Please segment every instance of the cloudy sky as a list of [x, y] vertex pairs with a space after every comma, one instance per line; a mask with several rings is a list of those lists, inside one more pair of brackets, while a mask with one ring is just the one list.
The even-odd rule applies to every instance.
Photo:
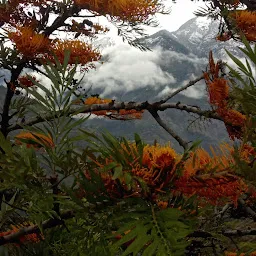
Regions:
[[[206, 6], [205, 2], [198, 0], [190, 1], [192, 0], [175, 0], [178, 2], [174, 3], [173, 4], [172, 0], [163, 0], [163, 2], [167, 8], [171, 10], [171, 13], [167, 15], [157, 14], [156, 17], [159, 23], [159, 26], [155, 28], [149, 27], [145, 27], [145, 29], [149, 35], [154, 33], [158, 31], [158, 30], [165, 29], [171, 32], [176, 30], [183, 24], [187, 21], [195, 16], [193, 13], [201, 7], [205, 7]], [[96, 18], [96, 21], [102, 24], [103, 23], [104, 25], [108, 25], [111, 30], [109, 34], [112, 36], [115, 36], [117, 32], [114, 26], [110, 25], [104, 18]]]
[[162, 15], [160, 14], [156, 15], [157, 18], [160, 24], [161, 25], [157, 28], [148, 28], [147, 30], [149, 34], [154, 34], [157, 30], [161, 29], [165, 29], [171, 32], [176, 30], [183, 24], [187, 21], [195, 16], [193, 13], [201, 7], [205, 7], [206, 6], [205, 2], [201, 1], [181, 0], [177, 0], [175, 4], [170, 0], [165, 0], [163, 1], [166, 6], [171, 9], [171, 13], [168, 15]]

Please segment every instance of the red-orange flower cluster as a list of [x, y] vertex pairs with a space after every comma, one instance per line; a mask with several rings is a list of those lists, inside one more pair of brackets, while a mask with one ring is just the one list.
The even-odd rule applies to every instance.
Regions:
[[51, 135], [46, 135], [38, 133], [28, 132], [22, 132], [15, 136], [16, 139], [16, 143], [19, 144], [26, 143], [28, 148], [32, 147], [37, 148], [45, 147], [47, 148], [51, 148], [55, 147], [53, 140], [50, 136]]
[[[133, 160], [132, 162], [127, 162], [123, 169], [123, 175], [117, 180], [113, 180], [113, 170], [106, 172], [100, 173], [102, 180], [103, 178], [104, 185], [108, 195], [113, 198], [138, 197], [147, 196], [147, 192], [143, 188], [141, 182], [146, 184], [150, 189], [150, 193], [153, 194], [161, 193], [163, 189], [167, 186], [174, 174], [175, 168], [180, 158], [180, 156], [169, 146], [162, 146], [158, 145], [152, 146], [145, 146], [143, 150], [142, 161], [140, 162], [137, 149], [135, 144], [130, 143], [131, 150], [129, 152], [125, 144], [121, 144], [120, 149], [120, 154], [124, 155], [128, 154]], [[129, 175], [131, 177], [133, 185], [131, 187], [127, 186], [125, 179], [125, 175]], [[113, 161], [111, 158], [107, 158], [105, 163], [96, 163], [100, 166], [107, 165]], [[89, 176], [86, 172], [85, 176], [90, 180], [90, 174]], [[157, 199], [156, 195], [154, 200], [158, 200]], [[98, 174], [99, 172], [96, 170]]]
[[[22, 76], [18, 78], [18, 80], [19, 84], [23, 87], [30, 87], [34, 86], [33, 82], [31, 81], [27, 75], [23, 76]], [[33, 80], [37, 81], [36, 77], [35, 76], [31, 76]]]
[[227, 40], [231, 39], [231, 34], [228, 32], [225, 32], [221, 33], [216, 36], [216, 40], [221, 41], [229, 41]]
[[209, 100], [210, 104], [216, 107], [216, 112], [222, 117], [230, 137], [233, 141], [236, 138], [240, 139], [243, 133], [243, 129], [246, 120], [246, 116], [237, 111], [232, 109], [228, 107], [229, 91], [229, 86], [227, 80], [219, 76], [220, 65], [219, 63], [215, 64], [212, 54], [212, 51], [210, 51], [209, 56], [209, 73], [204, 72], [204, 78], [206, 83], [209, 96]]
[[242, 193], [246, 192], [248, 188], [246, 184], [238, 177], [232, 172], [232, 167], [235, 162], [231, 154], [230, 154], [233, 148], [226, 144], [220, 146], [221, 155], [216, 154], [212, 148], [212, 152], [213, 156], [209, 156], [211, 155], [203, 149], [199, 149], [194, 152], [189, 159], [185, 162], [183, 176], [175, 182], [176, 190], [188, 196], [197, 195], [201, 198], [213, 204], [220, 203], [222, 199], [230, 200], [236, 203], [238, 198]]
[[[142, 110], [139, 111], [134, 109], [129, 110], [123, 109], [117, 111], [113, 110], [105, 110], [93, 111], [92, 113], [98, 116], [102, 116], [106, 117], [110, 119], [121, 120], [126, 120], [141, 119], [144, 111]], [[84, 102], [85, 105], [102, 104], [112, 103], [114, 101], [111, 99], [102, 99], [98, 97], [88, 97]]]
[[9, 39], [14, 42], [18, 51], [28, 58], [32, 58], [36, 57], [40, 54], [43, 54], [49, 50], [50, 44], [50, 40], [46, 37], [44, 35], [40, 34], [34, 32], [33, 28], [29, 27], [18, 27], [16, 32], [9, 32], [8, 35]]
[[230, 12], [229, 16], [230, 20], [234, 22], [237, 28], [243, 32], [248, 41], [256, 41], [256, 13], [255, 11], [241, 10], [235, 10], [237, 11]]
[[8, 24], [15, 27], [18, 25], [23, 26], [28, 26], [34, 28], [38, 25], [38, 22], [35, 17], [28, 16], [24, 11], [24, 6], [29, 6], [27, 5], [33, 4], [33, 6], [41, 6], [41, 5], [46, 3], [47, 0], [29, 0], [25, 1], [25, 0], [21, 1], [17, 0], [10, 0], [6, 1], [2, 1], [0, 5], [0, 23], [3, 24]]
[[163, 11], [163, 7], [158, 1], [152, 0], [116, 0], [112, 1], [106, 0], [74, 0], [75, 4], [79, 5], [81, 7], [89, 10], [92, 12], [103, 15], [107, 14], [119, 20], [133, 22], [142, 22], [147, 20], [150, 16]]
[[[234, 147], [228, 144], [221, 144], [217, 150], [211, 147], [211, 154], [199, 147], [195, 152], [191, 152], [189, 158], [183, 161], [182, 174], [177, 176], [177, 169], [182, 158], [170, 146], [150, 145], [145, 145], [142, 152], [139, 155], [138, 149], [135, 143], [126, 142], [128, 143], [121, 143], [117, 153], [120, 157], [125, 156], [122, 160], [122, 170], [117, 179], [113, 179], [116, 167], [106, 172], [102, 172], [96, 167], [95, 172], [101, 176], [108, 196], [114, 199], [130, 197], [148, 197], [162, 209], [168, 208], [168, 198], [165, 197], [168, 192], [189, 197], [197, 195], [201, 203], [221, 204], [229, 202], [236, 204], [239, 197], [243, 194], [251, 191], [255, 188], [248, 187], [241, 177], [237, 176], [234, 170], [236, 164], [234, 156]], [[256, 157], [256, 150], [251, 146], [246, 144], [239, 147], [239, 154], [249, 165], [251, 162], [251, 156]], [[92, 161], [102, 168], [116, 161], [111, 157], [103, 158], [96, 159], [92, 157]], [[82, 188], [80, 196], [84, 196], [87, 194]], [[90, 180], [90, 176], [86, 170], [85, 174], [86, 178]], [[129, 186], [127, 183], [127, 176], [130, 181]], [[99, 194], [103, 193], [105, 196], [105, 192], [99, 190]]]
[[[20, 237], [19, 239], [19, 243], [15, 243], [16, 246], [19, 246], [20, 244], [29, 243], [38, 243], [44, 239], [44, 238], [43, 234], [39, 233], [40, 234], [34, 233], [30, 234], [28, 234]], [[33, 226], [33, 224], [31, 223], [22, 223], [22, 224], [17, 226], [11, 225], [11, 227], [12, 229], [5, 232], [1, 232], [0, 235], [0, 237], [6, 236], [12, 234], [19, 232], [20, 229], [29, 226]]]
[[[101, 58], [101, 57], [100, 53], [96, 50], [92, 49], [92, 47], [88, 44], [84, 42], [77, 40], [54, 40], [52, 43], [51, 48], [50, 50], [55, 54], [60, 62], [61, 63], [65, 62], [64, 61], [65, 53], [66, 50], [70, 51], [70, 53], [69, 64], [73, 64], [78, 63], [82, 65], [87, 65], [88, 68], [95, 68], [95, 66], [90, 62], [97, 61]], [[52, 61], [54, 60], [53, 56], [50, 55], [46, 57]]]

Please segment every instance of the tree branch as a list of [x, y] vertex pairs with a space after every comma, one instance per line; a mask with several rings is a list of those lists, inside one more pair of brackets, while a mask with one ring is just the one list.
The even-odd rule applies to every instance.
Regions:
[[203, 74], [201, 77], [197, 78], [196, 79], [191, 81], [186, 85], [176, 90], [165, 98], [159, 102], [161, 104], [166, 102], [182, 91], [185, 90], [193, 85], [199, 81], [205, 78], [204, 77]]
[[12, 99], [14, 95], [14, 91], [11, 87], [13, 84], [14, 86], [17, 79], [22, 71], [26, 64], [26, 60], [18, 65], [17, 64], [17, 68], [11, 70], [12, 75], [9, 83], [7, 83], [7, 90], [3, 107], [3, 110], [1, 115], [2, 117], [2, 119], [0, 123], [1, 127], [1, 131], [5, 137], [7, 136], [8, 132], [9, 123], [10, 119], [9, 113], [11, 102]]
[[247, 6], [247, 9], [251, 11], [255, 11], [256, 9], [256, 1], [254, 0], [249, 1], [251, 0], [240, 0], [241, 3]]
[[[97, 104], [80, 106], [80, 107], [75, 106], [70, 110], [69, 115], [75, 115], [81, 113], [91, 113], [95, 111], [99, 111], [104, 110], [108, 111], [115, 110], [117, 111], [122, 109], [129, 110], [134, 109], [138, 111], [145, 110], [149, 110], [153, 108], [158, 111], [163, 111], [167, 109], [174, 109], [181, 110], [185, 111], [189, 113], [194, 113], [201, 116], [218, 120], [223, 121], [223, 120], [218, 114], [213, 111], [209, 110], [201, 110], [196, 107], [190, 106], [185, 104], [169, 103], [158, 104], [158, 103], [149, 104], [148, 102], [115, 102], [113, 105], [112, 103], [106, 104]], [[23, 129], [23, 125], [31, 126], [38, 123], [51, 120], [55, 118], [59, 115], [61, 111], [56, 111], [55, 115], [51, 114], [44, 115], [46, 117], [39, 116], [32, 118], [25, 123], [20, 122], [16, 124], [9, 126], [7, 130], [9, 132], [19, 129]]]
[[67, 10], [66, 6], [64, 12], [55, 19], [51, 26], [47, 27], [44, 32], [44, 35], [47, 36], [51, 35], [54, 31], [63, 26], [67, 18], [72, 17], [75, 13], [79, 12], [79, 7], [75, 5], [74, 5], [68, 9]]
[[220, 233], [223, 235], [228, 237], [231, 236], [243, 236], [252, 235], [256, 235], [256, 229], [239, 230], [238, 229], [236, 230], [224, 230]]
[[[4, 236], [0, 237], [0, 246], [9, 243], [17, 243], [21, 237], [29, 234], [36, 233], [38, 234], [42, 232], [40, 230], [37, 224], [33, 226], [25, 227], [26, 228], [21, 228], [18, 232], [14, 233]], [[60, 215], [61, 217], [61, 219], [49, 219], [47, 220], [42, 223], [42, 228], [43, 230], [51, 228], [63, 224], [63, 220], [72, 218], [75, 216], [73, 211], [66, 211]]]
[[[230, 229], [226, 230], [223, 230], [219, 232], [221, 234], [228, 237], [235, 236], [243, 236], [252, 235], [256, 235], [256, 229], [250, 229], [242, 230], [234, 229], [236, 230]], [[214, 236], [210, 233], [206, 231], [201, 230], [197, 230], [187, 236], [187, 237], [192, 238], [207, 238], [212, 237]]]
[[251, 215], [251, 216], [255, 222], [256, 220], [256, 213], [253, 209], [246, 205], [245, 201], [244, 200], [240, 198], [239, 200], [238, 198], [238, 202], [241, 206], [242, 204], [242, 206], [249, 215]]
[[164, 123], [158, 114], [156, 110], [148, 110], [160, 126], [166, 130], [179, 144], [185, 151], [188, 147], [188, 142], [185, 141], [180, 137], [169, 127]]

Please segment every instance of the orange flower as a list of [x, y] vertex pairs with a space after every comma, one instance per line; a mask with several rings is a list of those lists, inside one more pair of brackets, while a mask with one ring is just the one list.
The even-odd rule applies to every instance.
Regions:
[[[19, 242], [23, 244], [26, 243], [37, 243], [44, 239], [44, 238], [43, 234], [31, 233], [33, 234], [28, 234], [20, 237], [19, 240]], [[1, 237], [12, 234], [17, 233], [18, 233], [20, 229], [26, 227], [35, 225], [29, 222], [25, 222], [17, 226], [11, 225], [11, 230], [5, 232], [1, 232], [0, 234], [0, 238]], [[19, 244], [16, 244], [16, 246], [19, 246]]]
[[170, 146], [150, 145], [146, 145], [144, 148], [143, 153], [143, 157], [142, 164], [150, 169], [153, 168], [158, 168], [163, 169], [167, 168], [172, 170], [178, 157], [177, 153]]
[[[106, 104], [111, 102], [113, 100], [109, 99], [102, 99], [98, 97], [90, 97], [86, 99], [84, 103], [86, 105], [101, 104]], [[93, 111], [92, 113], [99, 116], [105, 116], [107, 115], [107, 111], [106, 110], [103, 110], [99, 111]]]
[[232, 21], [234, 21], [234, 22], [238, 29], [240, 29], [244, 34], [248, 41], [256, 41], [256, 15], [255, 11], [241, 10], [235, 10], [237, 11], [230, 12], [229, 16]]
[[38, 21], [34, 18], [28, 17], [28, 16], [24, 14], [24, 7], [29, 4], [33, 4], [33, 6], [40, 6], [45, 3], [46, 3], [47, 0], [33, 0], [25, 1], [13, 0], [9, 0], [7, 1], [1, 1], [0, 8], [0, 20], [1, 24], [7, 23], [8, 24], [15, 27], [18, 25], [23, 26], [32, 27], [34, 28], [38, 25]]
[[8, 35], [9, 39], [15, 43], [18, 51], [28, 58], [33, 58], [37, 56], [39, 54], [45, 53], [49, 48], [50, 44], [50, 40], [46, 37], [44, 35], [35, 33], [31, 27], [17, 27], [18, 31], [16, 32], [9, 32]]
[[105, 0], [74, 0], [75, 4], [79, 5], [81, 7], [89, 10], [96, 13], [103, 15], [109, 14], [113, 17], [115, 17], [119, 20], [134, 22], [142, 22], [147, 20], [150, 16], [163, 11], [163, 7], [158, 1], [152, 0], [117, 0], [113, 1]]
[[226, 32], [220, 34], [218, 34], [216, 38], [218, 41], [227, 41], [232, 38], [231, 37], [230, 33]]
[[236, 138], [240, 139], [242, 137], [243, 129], [244, 126], [246, 122], [246, 116], [239, 112], [235, 110], [224, 108], [219, 108], [218, 110], [217, 108], [217, 113], [222, 117], [225, 123], [229, 123], [230, 124], [225, 124], [230, 138], [234, 140]]
[[[243, 144], [243, 146], [242, 144], [238, 150], [239, 157], [243, 160], [249, 164], [253, 161], [251, 160], [256, 157], [256, 150], [251, 145], [247, 144]], [[235, 152], [234, 149], [235, 148], [231, 148], [230, 152], [232, 156], [233, 156]]]
[[129, 120], [138, 119], [142, 119], [142, 115], [144, 111], [143, 110], [139, 111], [138, 111], [134, 109], [128, 110], [122, 109], [118, 111], [113, 111], [111, 110], [109, 115], [107, 116], [111, 119], [120, 120]]
[[209, 53], [209, 72], [204, 72], [204, 77], [208, 92], [209, 96], [209, 103], [217, 107], [216, 110], [220, 117], [222, 117], [226, 127], [229, 137], [233, 140], [236, 138], [241, 139], [244, 131], [245, 122], [246, 120], [246, 116], [239, 112], [228, 107], [229, 91], [229, 86], [227, 80], [219, 76], [219, 72], [221, 63], [219, 62], [215, 63], [212, 54], [212, 50]]
[[[18, 78], [18, 80], [21, 85], [25, 87], [30, 87], [34, 86], [33, 82], [27, 77], [29, 76], [22, 76]], [[37, 81], [36, 78], [37, 77], [32, 76], [32, 78], [36, 81]]]
[[209, 99], [210, 103], [217, 106], [222, 107], [226, 106], [226, 101], [228, 97], [229, 91], [229, 87], [226, 79], [222, 78], [216, 78], [212, 81], [214, 82], [208, 83], [208, 85]]
[[[113, 110], [105, 111], [107, 110], [93, 111], [92, 113], [99, 116], [104, 116], [111, 119], [120, 120], [124, 120], [141, 119], [144, 111], [143, 110], [139, 111], [133, 109], [129, 110], [122, 109], [117, 111]], [[102, 99], [98, 97], [90, 97], [85, 100], [84, 104], [86, 105], [101, 104], [105, 104], [110, 103], [114, 100], [108, 99]]]
[[250, 162], [250, 158], [251, 156], [256, 157], [256, 152], [255, 148], [250, 145], [246, 144], [244, 144], [241, 148], [240, 150], [241, 158]]
[[109, 99], [102, 99], [98, 97], [90, 97], [86, 99], [84, 103], [85, 105], [100, 104], [104, 104], [109, 103], [113, 100]]
[[[121, 177], [117, 180], [113, 180], [113, 169], [108, 172], [101, 173], [95, 169], [95, 173], [100, 173], [103, 183], [108, 195], [112, 198], [116, 198], [118, 199], [128, 197], [135, 197], [148, 196], [147, 191], [143, 189], [143, 181], [150, 189], [149, 193], [155, 194], [156, 193], [161, 193], [169, 183], [174, 174], [176, 164], [180, 158], [180, 157], [173, 149], [168, 146], [162, 146], [158, 145], [152, 146], [145, 146], [142, 155], [142, 162], [140, 162], [139, 152], [138, 151], [135, 143], [129, 143], [129, 149], [126, 145], [121, 143], [119, 151], [120, 155], [127, 155], [126, 162], [123, 167], [124, 177]], [[100, 167], [107, 165], [114, 160], [111, 158], [106, 158], [103, 163], [98, 163], [94, 161]], [[128, 173], [132, 179], [131, 187], [127, 186], [124, 178]], [[85, 194], [79, 190], [80, 196]], [[85, 173], [86, 178], [90, 179], [87, 173]], [[153, 200], [157, 200], [156, 196]]]
[[51, 137], [49, 135], [47, 136], [42, 134], [30, 132], [21, 132], [21, 133], [15, 136], [17, 145], [18, 144], [25, 143], [27, 144], [27, 147], [33, 147], [37, 148], [44, 147], [51, 148], [55, 146], [53, 141]]
[[110, 30], [106, 27], [104, 27], [99, 24], [94, 24], [93, 27], [95, 31], [95, 33], [103, 32], [104, 33], [109, 31]]
[[215, 65], [212, 52], [211, 50], [209, 53], [209, 66], [211, 74], [214, 74], [215, 72]]
[[132, 174], [143, 179], [148, 185], [152, 187], [156, 190], [162, 189], [171, 179], [173, 177], [176, 165], [180, 157], [170, 146], [161, 146], [157, 144], [153, 146], [151, 145], [146, 145], [143, 150], [142, 165], [136, 161], [132, 166], [131, 170]]
[[236, 203], [239, 196], [247, 190], [246, 184], [238, 177], [232, 174], [232, 168], [234, 161], [230, 153], [232, 147], [226, 144], [222, 144], [220, 147], [220, 154], [218, 154], [211, 148], [213, 156], [209, 156], [211, 155], [203, 149], [197, 149], [185, 163], [183, 176], [175, 182], [176, 191], [180, 192], [188, 196], [197, 195], [202, 199], [204, 199], [213, 204], [215, 204], [221, 199], [230, 199]]
[[161, 209], [166, 209], [168, 205], [168, 202], [164, 201], [161, 201], [157, 202], [158, 207]]
[[229, 149], [231, 150], [231, 146], [229, 146], [226, 144], [221, 144], [219, 147], [219, 153], [218, 155], [215, 151], [211, 146], [212, 157], [205, 149], [199, 148], [194, 152], [192, 153], [190, 158], [185, 162], [184, 167], [184, 176], [189, 177], [195, 175], [202, 172], [205, 173], [211, 172], [212, 169], [217, 169], [216, 172], [222, 172], [222, 171], [227, 169], [230, 165], [234, 163], [234, 161], [232, 157], [231, 156]]
[[[55, 40], [53, 46], [52, 44], [51, 49], [61, 63], [65, 62], [64, 61], [64, 56], [65, 50], [69, 50], [70, 51], [70, 55], [69, 64], [74, 64], [77, 62], [82, 65], [90, 64], [87, 67], [92, 68], [96, 67], [90, 62], [97, 61], [102, 57], [98, 51], [92, 49], [92, 47], [88, 44], [84, 42], [77, 40]], [[53, 56], [48, 56], [49, 60], [53, 60]]]
[[229, 175], [228, 176], [222, 175], [224, 176], [214, 177], [214, 174], [213, 177], [202, 178], [190, 177], [191, 178], [185, 177], [181, 177], [175, 182], [176, 190], [187, 196], [191, 196], [195, 194], [202, 200], [205, 200], [210, 203], [214, 205], [219, 204], [223, 204], [223, 202], [232, 201], [236, 204], [239, 196], [246, 192], [248, 189], [247, 185], [240, 179], [238, 177]]

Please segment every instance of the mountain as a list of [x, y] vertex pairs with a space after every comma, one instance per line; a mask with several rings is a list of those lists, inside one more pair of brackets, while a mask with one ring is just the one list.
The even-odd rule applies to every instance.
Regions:
[[199, 57], [208, 57], [209, 50], [212, 50], [215, 57], [219, 59], [226, 58], [225, 48], [238, 57], [242, 56], [241, 51], [237, 47], [243, 45], [239, 42], [235, 41], [231, 39], [225, 42], [218, 41], [215, 39], [218, 33], [219, 20], [208, 19], [205, 17], [196, 17], [191, 19], [185, 23], [176, 31], [169, 33], [174, 37], [186, 47], [194, 54]]
[[178, 41], [175, 35], [166, 30], [161, 30], [154, 34], [146, 37], [141, 40], [141, 43], [147, 46], [152, 49], [158, 47], [160, 47], [165, 50], [174, 51], [178, 53], [188, 54], [191, 53], [189, 49]]
[[100, 50], [101, 52], [108, 48], [115, 46], [118, 41], [119, 40], [116, 40], [110, 37], [102, 37], [92, 42], [93, 47], [94, 47]]

